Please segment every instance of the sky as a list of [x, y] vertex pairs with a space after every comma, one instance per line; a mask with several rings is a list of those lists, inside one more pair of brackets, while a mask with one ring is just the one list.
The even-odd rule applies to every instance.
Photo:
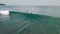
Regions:
[[4, 3], [8, 5], [58, 5], [59, 6], [60, 4], [60, 0], [0, 0], [0, 3]]

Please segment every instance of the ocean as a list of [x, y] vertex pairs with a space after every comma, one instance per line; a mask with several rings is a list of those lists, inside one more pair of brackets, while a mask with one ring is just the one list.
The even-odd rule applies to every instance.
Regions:
[[32, 12], [33, 14], [37, 14], [50, 16], [56, 17], [60, 17], [60, 6], [19, 6], [9, 5], [11, 6], [7, 5], [9, 6], [0, 6], [0, 10], [7, 10], [19, 12], [30, 13]]
[[[60, 34], [60, 14], [59, 10], [60, 12], [60, 7], [58, 6], [0, 6], [0, 10], [10, 10], [9, 14], [10, 13], [9, 15], [4, 15], [0, 14], [0, 34]], [[31, 12], [32, 12], [32, 13], [31, 14]]]

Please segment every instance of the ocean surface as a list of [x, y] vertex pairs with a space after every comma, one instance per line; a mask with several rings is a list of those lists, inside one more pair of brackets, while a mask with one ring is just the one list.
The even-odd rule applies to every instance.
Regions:
[[33, 14], [37, 14], [50, 16], [56, 17], [60, 17], [60, 6], [17, 6], [9, 5], [11, 6], [7, 5], [9, 6], [0, 6], [0, 10], [7, 10], [19, 12], [30, 13], [32, 12]]
[[[10, 13], [9, 15], [4, 15], [0, 14], [0, 34], [60, 34], [60, 14], [59, 10], [60, 12], [60, 7], [58, 6], [0, 6], [0, 10], [10, 10], [9, 14]], [[31, 13], [32, 11], [32, 15]], [[53, 17], [52, 18], [52, 16], [53, 16]], [[58, 17], [59, 17], [59, 18], [58, 19]]]
[[0, 34], [60, 34], [60, 18], [57, 18], [49, 16], [39, 15], [35, 14], [23, 13], [19, 12], [21, 13], [17, 12], [10, 12], [10, 15], [0, 15]]

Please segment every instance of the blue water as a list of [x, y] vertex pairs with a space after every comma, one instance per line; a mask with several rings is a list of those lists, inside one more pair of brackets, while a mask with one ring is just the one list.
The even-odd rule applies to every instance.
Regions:
[[[56, 17], [60, 17], [60, 6], [0, 6], [0, 10], [7, 10], [7, 9], [11, 11], [23, 12], [27, 13], [31, 13], [32, 12], [34, 14], [40, 14], [50, 16]], [[28, 11], [27, 12], [27, 10], [28, 10]]]

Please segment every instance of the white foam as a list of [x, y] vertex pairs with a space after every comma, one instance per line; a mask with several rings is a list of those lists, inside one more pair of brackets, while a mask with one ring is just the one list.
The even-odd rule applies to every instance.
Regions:
[[9, 15], [9, 10], [0, 10], [0, 14], [5, 15]]

